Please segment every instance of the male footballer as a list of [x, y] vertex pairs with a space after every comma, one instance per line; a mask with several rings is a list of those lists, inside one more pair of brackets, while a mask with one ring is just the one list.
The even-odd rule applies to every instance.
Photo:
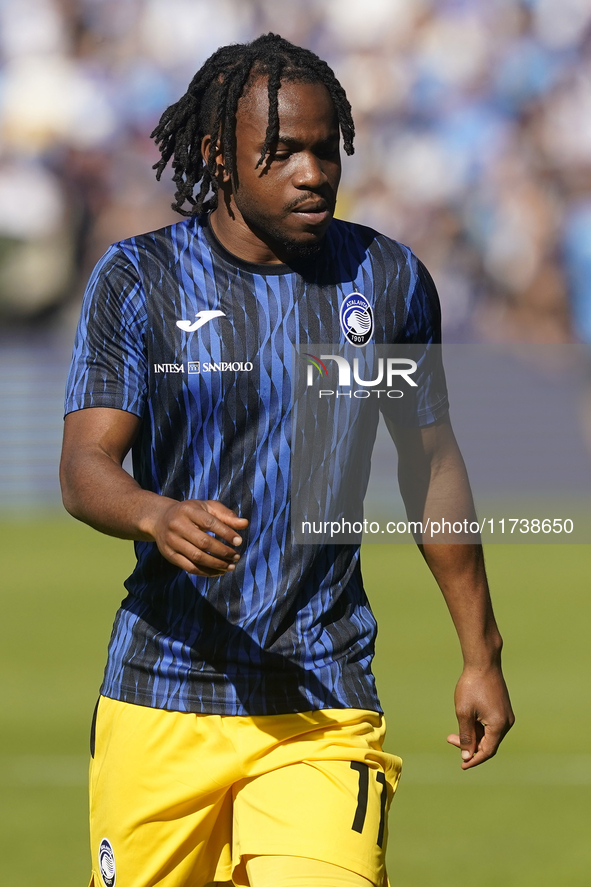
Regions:
[[[200, 887], [217, 881], [260, 887], [383, 887], [388, 813], [402, 761], [383, 750], [384, 721], [371, 670], [376, 626], [363, 589], [357, 545], [296, 545], [290, 527], [291, 346], [344, 341], [348, 331], [339, 308], [352, 292], [371, 305], [371, 339], [374, 344], [440, 342], [438, 297], [428, 274], [409, 249], [367, 228], [333, 219], [341, 170], [340, 145], [351, 155], [355, 129], [345, 92], [326, 63], [312, 53], [269, 33], [248, 44], [222, 47], [198, 71], [184, 96], [165, 111], [153, 135], [161, 151], [157, 177], [171, 161], [176, 189], [174, 208], [186, 217], [177, 224], [112, 245], [92, 273], [84, 301], [68, 385], [61, 475], [65, 507], [76, 517], [107, 534], [135, 541], [137, 565], [125, 584], [128, 593], [116, 616], [91, 737], [91, 842], [93, 887]], [[444, 595], [460, 639], [465, 665], [454, 696], [460, 732], [447, 738], [460, 749], [464, 770], [492, 757], [514, 719], [500, 665], [501, 639], [493, 617], [480, 545], [422, 545], [423, 553]], [[417, 427], [390, 427], [397, 446], [401, 479], [419, 471], [427, 480], [426, 497], [445, 498], [452, 486], [469, 498], [464, 468], [447, 416], [446, 395], [433, 389]], [[121, 466], [130, 448], [133, 455], [133, 478]]]

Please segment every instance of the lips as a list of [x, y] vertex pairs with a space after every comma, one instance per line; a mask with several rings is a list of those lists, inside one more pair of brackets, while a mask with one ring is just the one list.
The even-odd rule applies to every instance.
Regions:
[[295, 208], [291, 211], [309, 224], [321, 224], [331, 217], [331, 212], [326, 201], [322, 200], [318, 201], [307, 201], [295, 207]]

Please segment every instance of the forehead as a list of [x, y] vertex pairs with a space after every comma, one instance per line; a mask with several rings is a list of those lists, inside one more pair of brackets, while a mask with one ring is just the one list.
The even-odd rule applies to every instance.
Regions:
[[[326, 87], [322, 83], [296, 80], [282, 80], [278, 93], [279, 135], [304, 141], [322, 140], [338, 132], [338, 120], [334, 104]], [[267, 77], [259, 77], [250, 84], [238, 104], [236, 123], [237, 140], [247, 139], [264, 143], [269, 120], [269, 106]]]

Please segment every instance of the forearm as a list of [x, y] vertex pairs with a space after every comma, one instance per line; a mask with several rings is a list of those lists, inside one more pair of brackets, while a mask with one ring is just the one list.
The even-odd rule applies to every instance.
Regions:
[[[424, 534], [419, 547], [443, 594], [457, 632], [466, 666], [485, 667], [499, 663], [502, 641], [493, 613], [485, 567], [483, 551], [478, 534], [449, 532], [440, 536], [444, 544], [433, 544], [428, 534]], [[435, 521], [443, 528], [444, 521], [452, 528], [457, 525], [468, 526], [477, 520], [471, 489], [463, 460], [454, 439], [448, 438], [440, 454], [436, 449], [429, 467], [429, 478], [421, 515], [424, 527]]]
[[459, 732], [448, 737], [448, 741], [462, 750], [462, 769], [477, 766], [495, 754], [501, 740], [513, 724], [514, 718], [501, 667], [501, 640], [492, 609], [479, 534], [467, 534], [467, 539], [453, 533], [453, 522], [475, 521], [475, 511], [465, 466], [447, 418], [421, 430], [390, 428], [398, 449], [400, 486], [409, 517], [422, 523], [423, 530], [432, 520], [445, 521], [452, 524], [451, 543], [438, 536], [440, 544], [434, 544], [428, 531], [417, 539], [420, 549], [444, 596], [458, 635], [464, 659], [464, 667], [455, 691], [455, 703]]
[[434, 545], [426, 544], [419, 547], [442, 592], [458, 635], [465, 664], [474, 668], [486, 668], [493, 664], [499, 665], [502, 641], [493, 612], [485, 569], [482, 547], [478, 544], [456, 545]]
[[[459, 732], [448, 735], [448, 741], [462, 750], [462, 768], [469, 769], [482, 763], [495, 754], [502, 739], [513, 723], [514, 718], [501, 666], [502, 641], [494, 616], [487, 581], [482, 547], [479, 542], [464, 544], [421, 544], [420, 549], [444, 596], [459, 638], [464, 664], [454, 695]], [[438, 474], [444, 480], [440, 488], [437, 471], [430, 485], [431, 491], [438, 495], [438, 489], [445, 487], [455, 493], [450, 502], [452, 518], [462, 519], [473, 506], [471, 494], [463, 464], [452, 458], [448, 464], [449, 471]]]
[[156, 521], [174, 501], [142, 489], [121, 466], [137, 435], [141, 424], [137, 416], [123, 411], [100, 408], [93, 408], [70, 413], [65, 417], [64, 438], [60, 468], [60, 478], [64, 506], [73, 516], [106, 534], [126, 539], [153, 541]]
[[454, 697], [459, 733], [451, 733], [447, 739], [449, 743], [461, 749], [462, 769], [468, 769], [477, 766], [496, 754], [499, 744], [514, 722], [514, 717], [501, 666], [502, 640], [495, 621], [488, 588], [481, 545], [421, 545], [422, 552], [442, 591], [453, 620], [460, 641], [464, 662], [462, 673], [456, 686]]
[[[485, 569], [483, 553], [478, 534], [452, 532], [454, 526], [469, 527], [477, 519], [466, 469], [450, 425], [446, 422], [423, 432], [422, 437], [409, 438], [410, 432], [398, 432], [400, 489], [410, 518], [421, 523], [424, 531], [417, 539], [421, 551], [442, 591], [457, 631], [466, 664], [485, 667], [492, 662], [499, 662], [502, 642], [493, 614]], [[432, 534], [433, 521], [441, 528], [445, 525], [449, 532]]]
[[239, 534], [249, 523], [219, 502], [190, 499], [179, 501], [144, 490], [122, 467], [123, 460], [139, 431], [140, 419], [123, 411], [95, 407], [66, 415], [60, 475], [64, 505], [73, 516], [106, 534], [139, 541], [154, 541], [162, 555], [174, 565], [192, 574], [211, 577], [233, 570], [240, 557], [234, 548], [243, 542]]
[[62, 460], [60, 474], [64, 506], [71, 515], [103, 533], [124, 539], [154, 541], [154, 526], [159, 516], [173, 504], [173, 500], [142, 489], [136, 481], [110, 456], [97, 448], [78, 455], [72, 455]]

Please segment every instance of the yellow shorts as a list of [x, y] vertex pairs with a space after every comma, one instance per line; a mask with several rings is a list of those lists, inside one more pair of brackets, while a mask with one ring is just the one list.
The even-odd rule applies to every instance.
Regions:
[[210, 882], [233, 880], [236, 885], [249, 885], [246, 867], [249, 858], [261, 855], [303, 857], [337, 865], [381, 886], [385, 878], [384, 858], [387, 839], [387, 812], [400, 775], [401, 759], [381, 750], [386, 728], [382, 716], [374, 712], [350, 709], [255, 717], [184, 714], [132, 705], [101, 697], [96, 720], [95, 749], [90, 770], [90, 815], [93, 880], [95, 887], [202, 887]]

